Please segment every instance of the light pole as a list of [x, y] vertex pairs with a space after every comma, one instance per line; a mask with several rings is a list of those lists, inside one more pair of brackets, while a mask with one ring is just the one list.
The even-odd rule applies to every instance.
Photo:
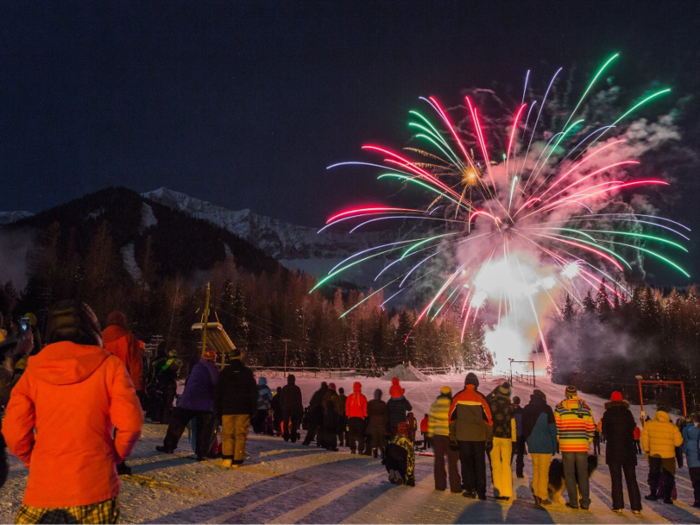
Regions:
[[283, 339], [281, 340], [285, 345], [284, 364], [284, 376], [286, 379], [287, 375], [287, 343], [292, 341], [289, 339]]

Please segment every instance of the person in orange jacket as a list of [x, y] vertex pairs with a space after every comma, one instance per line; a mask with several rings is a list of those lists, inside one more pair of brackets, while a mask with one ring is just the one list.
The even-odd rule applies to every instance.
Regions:
[[139, 341], [127, 328], [126, 316], [121, 311], [114, 311], [107, 316], [107, 327], [103, 330], [104, 347], [107, 351], [117, 356], [125, 365], [140, 399], [143, 391], [143, 366], [141, 346]]
[[[345, 412], [348, 419], [348, 447], [350, 448], [351, 454], [355, 454], [357, 446], [357, 453], [362, 455], [364, 446], [364, 439], [367, 416], [367, 399], [361, 392], [361, 383], [356, 381], [353, 385], [353, 394], [347, 397], [345, 405]], [[371, 450], [366, 450], [364, 454], [371, 455]]]
[[420, 425], [420, 429], [423, 439], [423, 450], [427, 450], [430, 445], [431, 447], [430, 438], [428, 435], [429, 415], [425, 414], [423, 419], [421, 421]]
[[[107, 318], [107, 325], [102, 334], [105, 349], [119, 358], [126, 367], [136, 391], [139, 400], [143, 400], [143, 368], [142, 353], [139, 341], [132, 333], [127, 330], [126, 316], [121, 311], [112, 311]], [[117, 471], [121, 475], [127, 475], [131, 474], [131, 469], [123, 462], [118, 465]]]
[[[140, 435], [143, 422], [143, 413], [131, 380], [122, 362], [104, 349], [99, 322], [88, 305], [78, 301], [64, 301], [55, 305], [50, 315], [47, 340], [49, 344], [37, 355], [29, 358], [27, 369], [12, 392], [3, 424], [3, 433], [10, 451], [30, 469], [22, 504], [14, 523], [117, 523], [119, 516], [118, 495], [121, 487], [115, 466], [130, 454]], [[119, 429], [113, 439], [114, 427]]]

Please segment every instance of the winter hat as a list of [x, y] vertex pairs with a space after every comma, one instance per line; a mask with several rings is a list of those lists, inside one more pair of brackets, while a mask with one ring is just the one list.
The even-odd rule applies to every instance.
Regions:
[[258, 386], [262, 386], [267, 385], [267, 379], [264, 377], [260, 377], [258, 380]]
[[339, 394], [344, 394], [344, 388], [342, 387], [340, 387], [338, 391]]
[[207, 348], [201, 357], [207, 360], [212, 361], [216, 360], [217, 355], [215, 351]]
[[623, 400], [623, 398], [622, 393], [618, 391], [614, 391], [611, 396], [610, 401], [613, 402], [618, 402]]
[[72, 300], [58, 302], [52, 309], [49, 315], [47, 334], [47, 343], [50, 344], [61, 341], [69, 341], [77, 344], [103, 346], [103, 341], [100, 324], [91, 308], [84, 302]]
[[234, 360], [241, 360], [243, 356], [240, 350], [236, 348], [234, 348], [229, 354], [229, 359]]
[[506, 396], [510, 396], [511, 391], [510, 389], [510, 385], [508, 382], [504, 382], [503, 384], [497, 387], [497, 390], [499, 394]]
[[328, 385], [328, 389], [331, 390], [335, 391], [336, 389], [336, 385], [333, 383], [329, 383]]
[[521, 402], [520, 397], [518, 396], [514, 396], [512, 401], [514, 405], [519, 405]]
[[409, 431], [409, 426], [407, 422], [402, 422], [398, 424], [397, 429], [397, 434], [400, 435], [407, 436]]
[[546, 400], [546, 396], [544, 392], [540, 390], [536, 389], [532, 392], [534, 396], [538, 396], [545, 400]]
[[474, 373], [470, 372], [471, 373], [468, 373], [465, 379], [465, 386], [470, 385], [474, 385], [472, 386], [477, 387], [479, 386], [479, 382], [478, 378]]
[[169, 357], [177, 357], [178, 355], [178, 353], [176, 349], [173, 349], [169, 351], [168, 354]]
[[115, 325], [120, 327], [126, 330], [127, 329], [126, 322], [126, 317], [124, 313], [120, 311], [113, 311], [108, 315], [106, 324], [108, 326]]
[[35, 315], [33, 313], [29, 312], [27, 313], [25, 313], [24, 317], [26, 317], [29, 321], [30, 326], [37, 326], [37, 319]]
[[577, 388], [573, 385], [568, 385], [565, 391], [565, 396], [568, 398], [575, 397], [577, 394]]
[[440, 390], [440, 395], [445, 396], [451, 396], [452, 392], [450, 387], [448, 386], [443, 386]]
[[390, 397], [393, 398], [399, 398], [403, 396], [403, 388], [400, 386], [399, 379], [395, 377], [393, 378], [392, 379], [392, 385], [390, 388]]

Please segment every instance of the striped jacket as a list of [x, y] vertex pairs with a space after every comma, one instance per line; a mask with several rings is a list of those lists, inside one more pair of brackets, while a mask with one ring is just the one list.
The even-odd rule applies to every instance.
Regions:
[[557, 405], [554, 413], [555, 421], [558, 432], [559, 444], [559, 448], [561, 452], [588, 452], [590, 442], [594, 439], [596, 427], [593, 419], [592, 412], [585, 402], [577, 397], [573, 397], [562, 401]]
[[448, 396], [439, 396], [434, 403], [430, 407], [428, 423], [427, 435], [431, 437], [436, 435], [441, 436], [449, 436], [449, 419], [448, 419], [451, 400]]

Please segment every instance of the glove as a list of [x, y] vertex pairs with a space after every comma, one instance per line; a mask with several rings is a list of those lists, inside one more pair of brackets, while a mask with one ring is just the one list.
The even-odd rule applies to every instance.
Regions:
[[458, 443], [456, 439], [454, 440], [450, 439], [449, 448], [453, 451], [458, 451], [459, 449]]

